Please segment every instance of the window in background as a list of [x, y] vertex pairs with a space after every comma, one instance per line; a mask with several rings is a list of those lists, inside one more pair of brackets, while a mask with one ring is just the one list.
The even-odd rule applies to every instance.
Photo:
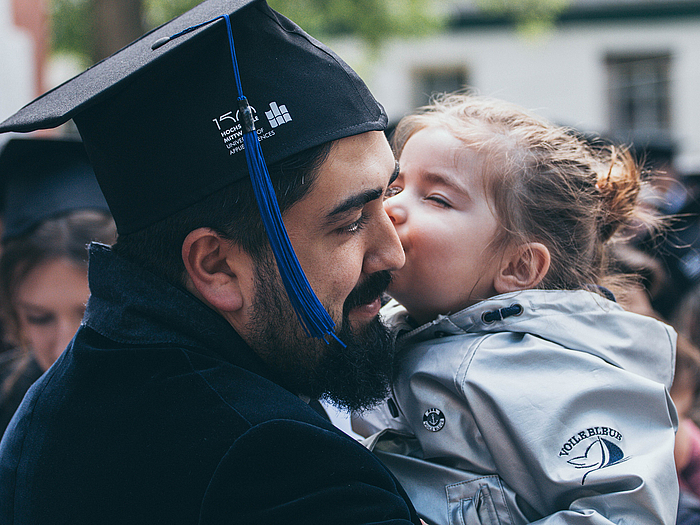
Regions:
[[442, 93], [448, 93], [463, 89], [468, 85], [468, 75], [466, 69], [462, 66], [444, 67], [439, 67], [421, 68], [414, 71], [414, 92], [413, 101], [414, 107], [426, 105], [429, 101], [431, 96]]
[[616, 139], [649, 142], [667, 142], [670, 138], [671, 125], [670, 118], [670, 72], [671, 58], [668, 53], [661, 54], [635, 55], [609, 55], [606, 60], [609, 83], [609, 132]]

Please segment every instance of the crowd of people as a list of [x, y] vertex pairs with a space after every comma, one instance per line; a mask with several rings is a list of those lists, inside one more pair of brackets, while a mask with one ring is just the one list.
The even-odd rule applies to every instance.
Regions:
[[[0, 362], [0, 524], [84, 523], [525, 524], [700, 524], [700, 280], [689, 261], [699, 252], [694, 178], [681, 178], [648, 163], [634, 149], [585, 136], [507, 102], [463, 92], [442, 95], [401, 120], [389, 135], [384, 108], [341, 58], [261, 0], [208, 0], [32, 102], [0, 125], [0, 132], [35, 132], [74, 120], [82, 139], [43, 136], [9, 139], [0, 152], [0, 180], [3, 190], [0, 292], [3, 346]], [[319, 400], [352, 414], [357, 440], [334, 427]]]

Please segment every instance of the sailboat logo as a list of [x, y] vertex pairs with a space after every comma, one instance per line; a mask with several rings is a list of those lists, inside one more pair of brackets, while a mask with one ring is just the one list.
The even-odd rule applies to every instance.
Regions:
[[598, 436], [586, 449], [584, 455], [572, 458], [566, 462], [578, 469], [587, 469], [587, 472], [583, 476], [581, 484], [583, 485], [587, 476], [592, 472], [620, 463], [628, 459], [620, 447], [613, 442]]

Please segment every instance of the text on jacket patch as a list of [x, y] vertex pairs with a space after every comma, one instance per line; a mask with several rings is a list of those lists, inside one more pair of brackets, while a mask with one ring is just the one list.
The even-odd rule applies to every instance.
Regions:
[[597, 426], [588, 428], [575, 434], [568, 440], [564, 444], [559, 452], [559, 456], [568, 456], [571, 450], [579, 443], [583, 440], [595, 436], [604, 436], [621, 441], [623, 438], [622, 434], [618, 431], [612, 428], [603, 426], [599, 427]]

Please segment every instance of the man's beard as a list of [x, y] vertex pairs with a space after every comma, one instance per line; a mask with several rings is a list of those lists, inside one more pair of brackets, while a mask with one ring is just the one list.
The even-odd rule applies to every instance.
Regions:
[[371, 408], [387, 397], [393, 369], [393, 337], [378, 317], [360, 328], [352, 329], [348, 314], [354, 307], [368, 303], [381, 295], [388, 285], [391, 278], [389, 272], [377, 272], [358, 285], [347, 298], [343, 306], [342, 319], [333, 318], [342, 327], [336, 335], [345, 344], [345, 348], [330, 336], [328, 342], [307, 336], [289, 301], [273, 261], [267, 258], [256, 263], [256, 293], [251, 318], [246, 328], [248, 343], [277, 374], [283, 385], [295, 393], [315, 399], [324, 399], [340, 408], [358, 412]]

